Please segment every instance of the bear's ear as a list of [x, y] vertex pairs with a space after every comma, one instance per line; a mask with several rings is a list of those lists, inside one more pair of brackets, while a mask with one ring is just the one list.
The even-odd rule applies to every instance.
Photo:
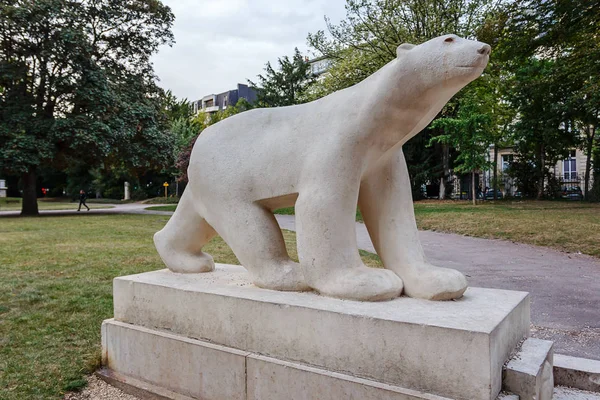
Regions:
[[404, 43], [397, 47], [397, 57], [401, 57], [405, 52], [409, 51], [415, 47], [417, 47], [415, 45], [407, 43]]

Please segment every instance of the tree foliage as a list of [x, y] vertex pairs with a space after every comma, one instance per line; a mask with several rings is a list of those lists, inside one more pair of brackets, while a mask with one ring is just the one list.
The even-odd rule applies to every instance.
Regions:
[[534, 167], [537, 180], [536, 189], [538, 199], [543, 195], [545, 183], [550, 175], [548, 169], [575, 147], [580, 146], [587, 155], [584, 182], [584, 192], [587, 196], [592, 166], [591, 160], [597, 141], [596, 128], [600, 120], [600, 78], [597, 72], [600, 61], [600, 2], [596, 0], [552, 0], [520, 0], [507, 7], [498, 53], [511, 73], [512, 81], [508, 87], [510, 100], [519, 118], [514, 126], [518, 153], [523, 170], [527, 164]]
[[439, 118], [433, 122], [432, 128], [443, 128], [443, 134], [432, 138], [433, 141], [452, 145], [459, 152], [455, 160], [455, 171], [459, 173], [472, 173], [472, 198], [475, 205], [476, 198], [475, 173], [479, 170], [487, 169], [490, 165], [486, 155], [488, 147], [493, 143], [492, 131], [493, 133], [493, 125], [490, 110], [493, 99], [482, 95], [482, 91], [470, 90], [472, 91], [463, 97], [455, 117], [445, 117]]
[[346, 0], [346, 19], [335, 25], [326, 16], [327, 33], [321, 30], [308, 35], [308, 43], [318, 54], [332, 60], [332, 66], [323, 84], [329, 93], [352, 85], [364, 79], [396, 57], [396, 48], [403, 43], [419, 44], [437, 36], [454, 32], [464, 37], [473, 38], [477, 29], [483, 22], [487, 14], [493, 9], [495, 2], [490, 0]]
[[21, 174], [24, 185], [22, 214], [37, 214], [36, 191], [36, 175], [40, 168], [49, 167], [63, 169], [79, 162], [91, 167], [122, 162], [135, 172], [168, 165], [172, 162], [171, 144], [162, 102], [162, 90], [156, 86], [150, 57], [160, 45], [173, 43], [171, 28], [174, 18], [169, 8], [156, 0], [39, 0], [35, 1], [5, 0], [0, 4], [0, 85], [3, 89], [0, 95], [0, 168], [7, 172]]
[[278, 68], [276, 71], [268, 61], [264, 69], [265, 74], [258, 75], [258, 84], [248, 80], [250, 86], [257, 91], [257, 104], [261, 107], [270, 107], [287, 106], [301, 103], [305, 101], [305, 96], [308, 89], [314, 80], [310, 73], [310, 65], [301, 54], [296, 47], [291, 61], [288, 56], [284, 56], [278, 59]]

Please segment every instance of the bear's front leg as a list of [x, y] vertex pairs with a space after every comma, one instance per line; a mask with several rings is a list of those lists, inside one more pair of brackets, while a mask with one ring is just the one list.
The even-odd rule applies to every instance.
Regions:
[[391, 271], [366, 267], [360, 259], [356, 242], [355, 215], [358, 193], [359, 179], [354, 183], [344, 182], [339, 177], [323, 178], [319, 182], [302, 189], [296, 203], [296, 221], [298, 254], [303, 274], [308, 285], [322, 294], [338, 298], [369, 301], [388, 300], [399, 296], [402, 290], [402, 280]]
[[360, 183], [359, 206], [374, 246], [383, 263], [384, 267], [393, 271], [402, 278], [406, 296], [436, 300], [447, 300], [461, 297], [467, 287], [467, 281], [464, 275], [456, 270], [432, 266], [426, 260], [419, 238], [414, 213], [410, 181], [404, 156], [401, 147], [389, 150], [367, 174]]

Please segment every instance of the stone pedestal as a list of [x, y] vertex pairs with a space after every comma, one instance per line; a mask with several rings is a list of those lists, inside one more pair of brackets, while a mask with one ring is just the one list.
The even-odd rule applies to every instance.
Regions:
[[391, 399], [451, 399], [494, 400], [502, 388], [502, 365], [529, 330], [529, 298], [526, 293], [492, 289], [470, 288], [459, 301], [435, 302], [402, 297], [388, 302], [373, 303], [340, 300], [309, 293], [278, 292], [258, 288], [249, 283], [244, 268], [219, 264], [213, 273], [182, 275], [164, 270], [117, 278], [114, 282], [114, 320], [105, 321], [102, 332], [104, 364], [118, 376], [146, 382], [157, 387], [196, 399]]

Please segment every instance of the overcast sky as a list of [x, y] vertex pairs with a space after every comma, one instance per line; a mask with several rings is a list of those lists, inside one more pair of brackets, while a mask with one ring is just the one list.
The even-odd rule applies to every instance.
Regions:
[[291, 56], [296, 46], [305, 54], [307, 49], [306, 40], [307, 34], [325, 28], [324, 15], [337, 22], [345, 16], [344, 0], [171, 0], [161, 0], [171, 8], [176, 18], [173, 29], [176, 42], [172, 47], [163, 46], [153, 60], [156, 74], [160, 77], [159, 85], [166, 90], [170, 88], [177, 97], [195, 100], [212, 93], [218, 93], [235, 88], [237, 83], [247, 83], [246, 79], [255, 79], [258, 74], [263, 72], [264, 65], [268, 61], [275, 65], [277, 58], [284, 55]]

